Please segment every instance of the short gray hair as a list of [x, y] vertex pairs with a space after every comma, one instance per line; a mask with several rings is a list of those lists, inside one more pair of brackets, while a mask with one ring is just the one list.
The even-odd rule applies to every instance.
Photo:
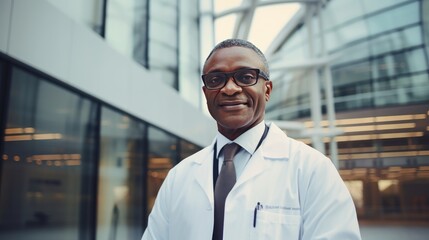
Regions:
[[233, 47], [242, 47], [250, 49], [254, 51], [260, 58], [264, 65], [265, 71], [263, 71], [269, 79], [269, 69], [268, 62], [265, 56], [260, 49], [250, 42], [246, 40], [240, 39], [227, 39], [217, 44], [212, 50], [206, 59], [204, 65], [206, 64], [208, 59], [213, 55], [213, 53], [220, 49], [228, 48]]

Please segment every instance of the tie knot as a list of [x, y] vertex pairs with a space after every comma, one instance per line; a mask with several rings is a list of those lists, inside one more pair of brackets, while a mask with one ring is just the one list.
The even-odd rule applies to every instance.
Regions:
[[224, 157], [224, 161], [232, 161], [235, 155], [238, 151], [240, 148], [240, 146], [236, 143], [233, 142], [233, 143], [228, 144], [223, 147]]

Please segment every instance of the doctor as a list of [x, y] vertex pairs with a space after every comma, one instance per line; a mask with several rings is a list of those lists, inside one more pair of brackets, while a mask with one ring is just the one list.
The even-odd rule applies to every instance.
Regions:
[[[265, 107], [273, 88], [266, 59], [262, 52], [250, 42], [237, 39], [228, 39], [218, 44], [209, 55], [203, 68], [203, 89], [210, 114], [217, 122], [218, 133], [212, 144], [184, 160], [171, 169], [159, 192], [153, 209], [149, 217], [148, 226], [143, 235], [142, 240], [222, 240], [259, 240], [294, 239], [308, 240], [323, 239], [336, 240], [361, 239], [354, 205], [350, 195], [336, 169], [328, 158], [312, 148], [288, 137], [275, 124], [267, 124], [264, 120]], [[230, 151], [223, 148], [231, 142], [238, 144], [238, 151], [232, 161], [228, 155]], [[229, 183], [231, 189], [223, 190]], [[234, 181], [231, 185], [231, 173]]]

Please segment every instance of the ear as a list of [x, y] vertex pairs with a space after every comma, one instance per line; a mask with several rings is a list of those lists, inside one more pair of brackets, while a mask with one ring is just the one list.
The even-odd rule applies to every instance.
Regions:
[[265, 81], [265, 99], [267, 103], [269, 101], [272, 90], [272, 81]]

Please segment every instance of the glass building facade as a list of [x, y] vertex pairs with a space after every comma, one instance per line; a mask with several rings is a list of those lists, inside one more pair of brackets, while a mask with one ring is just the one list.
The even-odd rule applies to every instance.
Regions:
[[[338, 149], [339, 171], [353, 195], [360, 219], [381, 220], [402, 220], [429, 221], [429, 169], [429, 80], [428, 29], [429, 1], [420, 0], [373, 1], [369, 0], [332, 0], [320, 5], [318, 9], [310, 4], [305, 7], [307, 11], [314, 11], [311, 17], [301, 11], [289, 26], [287, 35], [284, 40], [269, 52], [275, 87], [267, 112], [268, 117], [273, 120], [303, 122], [306, 129], [316, 126], [312, 120], [311, 93], [308, 86], [313, 86], [316, 80], [320, 86], [320, 104], [322, 116], [321, 127], [329, 127], [327, 90], [331, 90], [333, 94], [336, 121], [335, 125], [342, 133], [334, 137]], [[312, 61], [318, 58], [330, 59], [321, 66], [289, 68], [283, 71], [278, 67], [286, 62], [290, 63]], [[332, 90], [323, 82], [326, 77], [324, 66], [328, 66], [332, 82]], [[331, 154], [330, 136], [326, 136], [321, 139], [325, 144], [324, 149], [327, 154]], [[298, 135], [294, 136], [311, 145], [312, 139]]]
[[[277, 9], [277, 13], [288, 10], [290, 1], [242, 0], [221, 1], [203, 0], [156, 0], [127, 1], [111, 0], [41, 1], [1, 0], [0, 5], [0, 150], [0, 239], [82, 239], [139, 239], [146, 225], [147, 218], [163, 180], [171, 167], [211, 142], [216, 130], [210, 118], [202, 110], [204, 104], [201, 91], [200, 65], [212, 47], [218, 30], [226, 30], [236, 37], [244, 38], [273, 34], [265, 26], [252, 30], [253, 20], [267, 19], [267, 11]], [[360, 220], [429, 221], [429, 48], [429, 0], [342, 0], [306, 1], [293, 5], [299, 10], [264, 51], [269, 60], [274, 88], [267, 110], [267, 121], [301, 121], [304, 130], [312, 129], [318, 124], [325, 129], [333, 124], [329, 119], [329, 91], [333, 94], [337, 135], [321, 137], [323, 150], [330, 156], [337, 156], [339, 171], [353, 196]], [[319, 85], [321, 121], [316, 123], [313, 117], [311, 86]], [[289, 136], [314, 145], [313, 139], [299, 131], [286, 129]], [[215, 10], [221, 2], [228, 3], [231, 9]], [[324, 81], [328, 75], [332, 81], [332, 88]], [[269, 19], [284, 20], [285, 16], [275, 17], [273, 13]]]
[[174, 0], [152, 1], [109, 1], [101, 0], [65, 2], [7, 0], [0, 3], [0, 152], [0, 239], [71, 240], [140, 239], [147, 223], [147, 218], [159, 189], [168, 171], [181, 160], [201, 149], [214, 135], [209, 117], [201, 111], [201, 92], [199, 76], [199, 6], [197, 0], [181, 1]]
[[54, 79], [26, 66], [15, 62], [3, 56], [0, 60], [1, 66], [1, 88], [2, 110], [1, 114], [4, 127], [3, 140], [1, 145], [2, 157], [0, 172], [0, 238], [5, 239], [25, 239], [30, 236], [34, 239], [95, 239], [137, 239], [141, 237], [147, 218], [158, 190], [169, 169], [182, 159], [199, 150], [198, 146], [85, 94], [60, 84]]
[[179, 91], [183, 99], [201, 109], [201, 88], [195, 87], [195, 83], [199, 82], [200, 62], [200, 30], [199, 21], [200, 13], [200, 0], [159, 0], [155, 1], [145, 0], [134, 1], [130, 0], [93, 0], [89, 1], [79, 0], [70, 5], [54, 0], [45, 0], [66, 13], [76, 21], [84, 25], [101, 36], [113, 48], [119, 53], [132, 59], [157, 75], [161, 81]]

